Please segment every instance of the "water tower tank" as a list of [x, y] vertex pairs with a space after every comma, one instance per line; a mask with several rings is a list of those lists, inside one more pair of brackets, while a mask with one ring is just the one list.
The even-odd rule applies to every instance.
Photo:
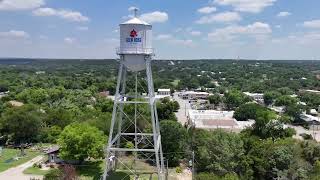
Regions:
[[129, 70], [134, 71], [139, 71], [145, 69], [145, 58], [153, 55], [152, 42], [152, 26], [136, 17], [134, 17], [128, 21], [120, 24], [120, 48], [116, 52], [124, 59], [124, 63], [128, 68]]

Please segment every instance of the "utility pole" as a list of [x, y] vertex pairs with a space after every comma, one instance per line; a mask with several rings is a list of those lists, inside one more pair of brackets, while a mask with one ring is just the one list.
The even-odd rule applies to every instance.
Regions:
[[167, 158], [167, 163], [166, 172], [166, 176], [165, 180], [168, 180], [168, 172], [169, 174], [168, 169], [168, 160]]
[[192, 152], [192, 180], [195, 180], [195, 167], [194, 169], [195, 165], [194, 167], [195, 158], [195, 154], [193, 150]]

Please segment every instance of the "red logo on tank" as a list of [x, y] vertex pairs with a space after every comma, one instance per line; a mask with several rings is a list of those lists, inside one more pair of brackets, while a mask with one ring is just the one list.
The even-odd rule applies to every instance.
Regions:
[[137, 32], [133, 29], [130, 33], [130, 37], [132, 37], [133, 38], [138, 36]]

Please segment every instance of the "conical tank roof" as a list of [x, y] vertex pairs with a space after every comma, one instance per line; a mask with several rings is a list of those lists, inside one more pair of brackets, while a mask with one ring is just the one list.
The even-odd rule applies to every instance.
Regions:
[[151, 25], [146, 22], [136, 17], [133, 18], [123, 23], [120, 24], [123, 25], [127, 25], [131, 24], [142, 25]]

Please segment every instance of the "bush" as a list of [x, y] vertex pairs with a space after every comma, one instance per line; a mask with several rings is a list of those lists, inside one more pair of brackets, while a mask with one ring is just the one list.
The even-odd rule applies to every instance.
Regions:
[[305, 140], [312, 140], [313, 139], [312, 135], [304, 133], [300, 134], [300, 136]]
[[238, 176], [236, 174], [232, 173], [226, 174], [225, 176], [221, 176], [221, 177], [214, 174], [208, 173], [200, 173], [196, 175], [196, 180], [239, 180]]
[[50, 170], [44, 177], [44, 180], [62, 180], [63, 176], [63, 174], [62, 170], [58, 169], [54, 169]]
[[182, 173], [182, 168], [181, 167], [177, 167], [176, 169], [176, 173]]

